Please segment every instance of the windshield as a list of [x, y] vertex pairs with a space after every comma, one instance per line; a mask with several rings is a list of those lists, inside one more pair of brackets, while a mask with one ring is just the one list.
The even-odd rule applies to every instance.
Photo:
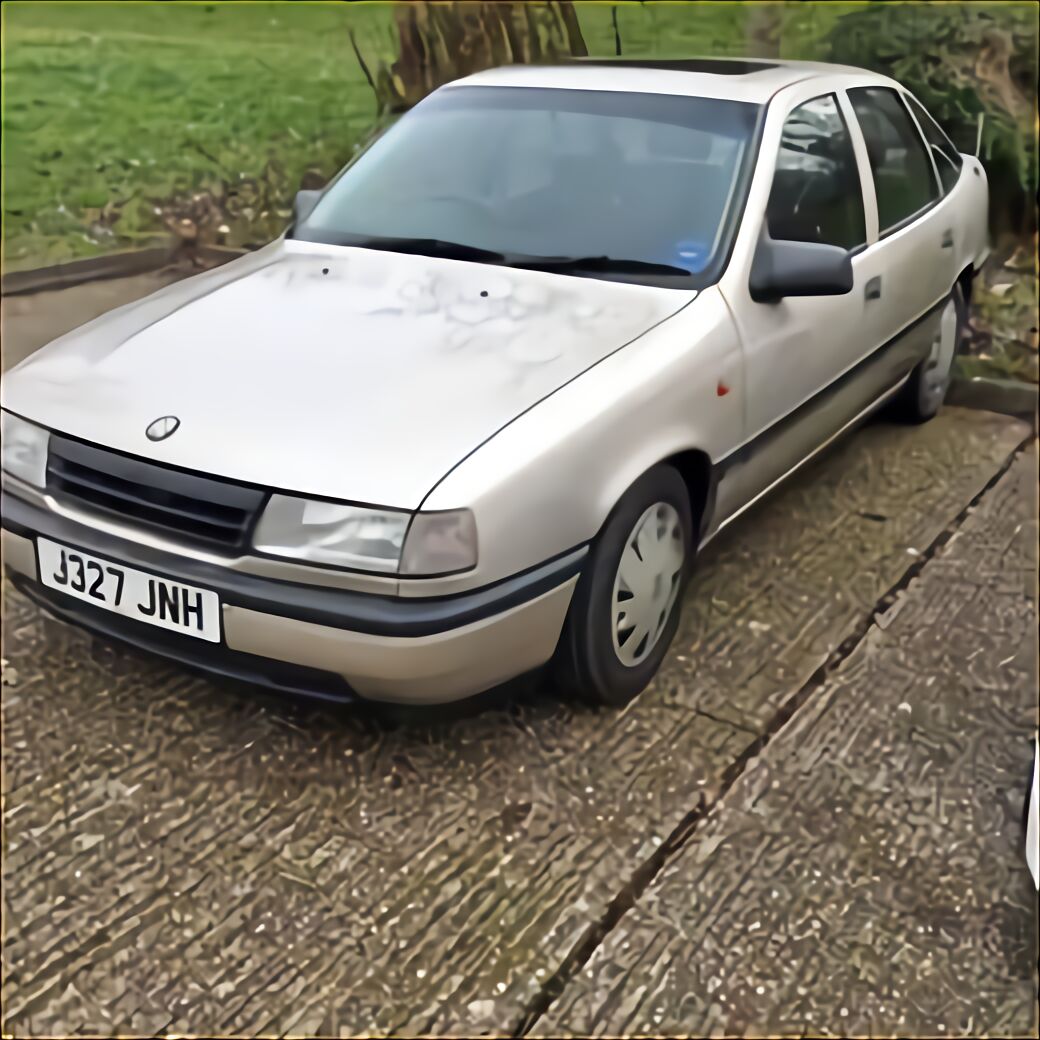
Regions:
[[458, 87], [438, 91], [418, 105], [352, 163], [323, 195], [311, 213], [291, 231], [292, 237], [318, 242], [366, 246], [563, 271], [567, 273], [689, 287], [711, 284], [725, 258], [744, 184], [759, 107], [736, 101], [656, 94], [511, 87]]

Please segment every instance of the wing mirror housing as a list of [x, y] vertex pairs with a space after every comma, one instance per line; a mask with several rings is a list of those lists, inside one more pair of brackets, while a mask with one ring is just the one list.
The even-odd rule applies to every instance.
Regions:
[[854, 282], [850, 253], [842, 248], [824, 244], [773, 239], [764, 233], [756, 250], [750, 273], [749, 289], [752, 299], [761, 303], [775, 303], [786, 297], [844, 295], [852, 291]]

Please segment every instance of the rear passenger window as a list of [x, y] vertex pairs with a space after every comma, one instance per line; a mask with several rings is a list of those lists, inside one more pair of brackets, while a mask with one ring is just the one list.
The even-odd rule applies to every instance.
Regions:
[[775, 239], [828, 244], [850, 249], [865, 243], [865, 224], [861, 183], [849, 133], [833, 94], [808, 101], [792, 111], [784, 124], [780, 151], [767, 208], [767, 220], [770, 236]]
[[853, 88], [848, 94], [864, 136], [876, 191], [880, 232], [884, 233], [926, 207], [939, 197], [939, 187], [923, 140], [896, 92], [887, 88]]
[[944, 194], [948, 192], [958, 181], [963, 163], [962, 157], [945, 133], [919, 102], [907, 94], [906, 99], [918, 122], [931, 151], [940, 177]]

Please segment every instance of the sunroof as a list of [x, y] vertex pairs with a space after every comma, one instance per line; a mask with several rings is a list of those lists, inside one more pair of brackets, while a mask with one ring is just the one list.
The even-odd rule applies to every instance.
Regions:
[[576, 63], [592, 65], [634, 67], [737, 76], [744, 75], [776, 67], [776, 63], [740, 59], [710, 58], [686, 59], [644, 59], [619, 57], [620, 58], [587, 58], [571, 59]]

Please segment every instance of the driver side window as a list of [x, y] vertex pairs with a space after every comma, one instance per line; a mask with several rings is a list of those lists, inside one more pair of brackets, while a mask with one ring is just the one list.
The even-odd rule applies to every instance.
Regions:
[[863, 199], [858, 167], [848, 130], [834, 95], [828, 94], [804, 103], [791, 112], [784, 125], [779, 155], [767, 208], [767, 222], [770, 236], [775, 239], [833, 245], [849, 250], [864, 244], [866, 239]]

